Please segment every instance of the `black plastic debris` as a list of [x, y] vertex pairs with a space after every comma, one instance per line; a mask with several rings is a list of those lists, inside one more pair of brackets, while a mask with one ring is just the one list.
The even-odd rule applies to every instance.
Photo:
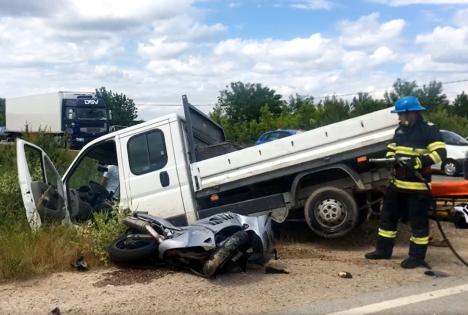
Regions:
[[339, 277], [349, 279], [353, 278], [352, 274], [351, 273], [342, 271], [343, 272], [339, 272], [338, 275]]
[[448, 277], [449, 275], [448, 273], [441, 271], [428, 270], [424, 272], [425, 275], [430, 276], [437, 278], [439, 278]]
[[280, 268], [278, 268], [270, 266], [266, 266], [265, 269], [265, 274], [289, 274], [289, 272], [284, 269]]
[[75, 262], [71, 264], [74, 268], [81, 272], [88, 271], [88, 265], [84, 257], [85, 256], [80, 256]]

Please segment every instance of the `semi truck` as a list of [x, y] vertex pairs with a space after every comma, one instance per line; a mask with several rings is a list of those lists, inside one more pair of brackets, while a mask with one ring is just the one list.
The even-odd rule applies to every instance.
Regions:
[[[229, 211], [245, 215], [254, 215], [271, 212], [274, 220], [279, 223], [289, 220], [304, 220], [313, 232], [322, 237], [329, 238], [342, 237], [366, 220], [368, 213], [377, 207], [391, 176], [390, 171], [385, 165], [366, 163], [369, 158], [383, 156], [398, 124], [397, 116], [386, 109], [325, 126], [274, 141], [240, 149], [226, 141], [223, 128], [189, 103], [184, 95], [183, 100], [184, 114], [171, 114], [108, 134], [92, 141], [82, 149], [61, 179], [50, 160], [41, 148], [22, 140], [17, 141], [18, 174], [27, 217], [33, 229], [49, 221], [77, 222], [88, 219], [92, 213], [109, 210], [116, 207], [133, 211], [143, 211], [169, 220], [175, 224], [185, 225], [214, 214]], [[118, 192], [107, 190], [100, 180], [104, 171], [111, 167], [118, 169]], [[32, 165], [42, 166], [42, 176], [33, 175]], [[33, 163], [29, 160], [34, 156], [41, 162]]]
[[25, 133], [31, 133], [44, 132], [67, 137], [69, 147], [78, 149], [82, 147], [87, 143], [109, 132], [110, 113], [103, 99], [99, 98], [94, 92], [69, 92], [61, 91], [54, 93], [43, 94], [12, 98], [6, 98], [5, 107], [6, 128], [4, 137], [11, 141]]

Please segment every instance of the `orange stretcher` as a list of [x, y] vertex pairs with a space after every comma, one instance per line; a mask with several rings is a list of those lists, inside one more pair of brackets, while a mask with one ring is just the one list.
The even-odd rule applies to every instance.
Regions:
[[462, 181], [432, 182], [432, 195], [434, 199], [434, 206], [433, 211], [430, 211], [430, 216], [434, 218], [435, 217], [441, 220], [450, 221], [454, 218], [451, 218], [451, 213], [455, 206], [462, 204], [468, 204], [468, 180], [464, 180]]
[[432, 182], [432, 196], [435, 198], [443, 198], [468, 199], [468, 179], [463, 181], [459, 181], [437, 182]]

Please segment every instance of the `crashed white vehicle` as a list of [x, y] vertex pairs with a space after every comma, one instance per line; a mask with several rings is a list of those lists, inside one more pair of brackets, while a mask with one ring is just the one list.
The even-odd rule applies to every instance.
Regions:
[[[156, 216], [165, 218], [177, 225], [185, 225], [218, 213], [229, 211], [245, 215], [273, 212], [273, 219], [280, 223], [287, 218], [305, 220], [312, 231], [323, 237], [339, 237], [346, 234], [366, 219], [368, 211], [375, 207], [388, 182], [389, 170], [384, 166], [362, 163], [366, 157], [382, 157], [398, 123], [396, 116], [386, 109], [260, 145], [239, 149], [225, 140], [223, 129], [194, 107], [183, 97], [184, 115], [172, 114], [114, 132], [96, 139], [84, 147], [61, 179], [48, 157], [40, 148], [21, 140], [17, 142], [18, 170], [23, 198], [30, 223], [34, 228], [49, 220], [78, 221], [88, 219], [93, 212], [109, 210], [112, 204], [135, 211], [144, 211]], [[101, 185], [102, 171], [113, 165], [119, 169], [119, 193], [110, 193]], [[27, 161], [35, 157], [38, 162]]]

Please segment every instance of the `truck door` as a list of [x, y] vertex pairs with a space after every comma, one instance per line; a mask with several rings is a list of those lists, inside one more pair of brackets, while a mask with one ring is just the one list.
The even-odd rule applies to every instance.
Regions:
[[39, 147], [23, 140], [17, 139], [17, 161], [18, 175], [23, 202], [26, 210], [26, 217], [32, 229], [37, 229], [43, 224], [51, 222], [70, 222], [70, 218], [67, 206], [67, 200], [64, 191], [64, 187], [60, 176], [50, 159], [43, 150]]
[[123, 166], [125, 174], [125, 183], [128, 195], [128, 202], [129, 206], [132, 211], [145, 211], [153, 215], [171, 219], [177, 223], [182, 224], [186, 222], [185, 212], [173, 149], [169, 121], [165, 121], [159, 124], [144, 127], [136, 133], [134, 131], [130, 134], [121, 136], [120, 140], [123, 159]]

